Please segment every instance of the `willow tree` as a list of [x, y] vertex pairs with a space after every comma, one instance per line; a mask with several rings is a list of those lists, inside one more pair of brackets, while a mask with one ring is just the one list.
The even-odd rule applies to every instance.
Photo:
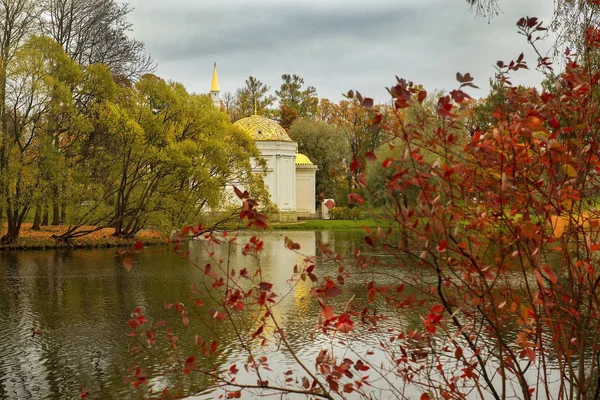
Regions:
[[[260, 191], [260, 182], [252, 175], [250, 158], [258, 156], [258, 150], [243, 132], [233, 127], [227, 115], [217, 110], [207, 96], [189, 94], [181, 84], [166, 81], [154, 75], [145, 75], [133, 86], [114, 85], [114, 95], [99, 99], [94, 105], [95, 115], [92, 123], [94, 127], [87, 140], [82, 142], [82, 152], [85, 156], [75, 169], [74, 182], [79, 194], [70, 228], [59, 239], [66, 240], [103, 227], [113, 227], [115, 236], [131, 237], [150, 222], [155, 225], [165, 225], [171, 228], [198, 221], [202, 212], [221, 208], [226, 194], [226, 187], [235, 181]], [[89, 230], [78, 229], [84, 225], [95, 225]], [[100, 80], [97, 85], [101, 87], [107, 85]]]
[[49, 153], [51, 144], [44, 134], [55, 121], [50, 117], [58, 115], [71, 105], [72, 98], [70, 89], [80, 78], [80, 70], [57, 43], [48, 38], [33, 36], [18, 50], [6, 69], [5, 116], [6, 131], [4, 131], [4, 189], [8, 227], [7, 233], [1, 238], [2, 242], [11, 242], [18, 238], [22, 224], [30, 208], [32, 201], [42, 182], [42, 167], [55, 168], [44, 162], [45, 157], [51, 157]]

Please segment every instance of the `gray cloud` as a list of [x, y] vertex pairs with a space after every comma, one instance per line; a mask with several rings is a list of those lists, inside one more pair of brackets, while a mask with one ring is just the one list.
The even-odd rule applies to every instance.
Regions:
[[[536, 13], [538, 17], [549, 20], [552, 12], [552, 3], [544, 0], [503, 0], [504, 13], [489, 22], [484, 18], [474, 18], [464, 0], [375, 0], [371, 2], [302, 0], [298, 1], [230, 1], [214, 2], [183, 0], [168, 3], [160, 0], [136, 0], [131, 3], [135, 9], [131, 16], [135, 37], [143, 42], [159, 64], [158, 74], [165, 78], [182, 82], [191, 91], [206, 92], [210, 84], [213, 58], [217, 60], [222, 91], [235, 91], [250, 74], [274, 88], [279, 86], [281, 73], [295, 73], [301, 75], [306, 83], [316, 87], [320, 96], [338, 100], [341, 93], [351, 89], [357, 89], [379, 101], [387, 100], [385, 87], [393, 83], [395, 74], [423, 84], [429, 89], [453, 89], [455, 72], [471, 72], [483, 89], [473, 95], [484, 95], [488, 79], [494, 74], [493, 64], [500, 59], [507, 61], [523, 51], [534, 61], [534, 55], [527, 47], [523, 38], [516, 34], [515, 22], [519, 17]], [[514, 82], [539, 84], [540, 74], [525, 73]]]

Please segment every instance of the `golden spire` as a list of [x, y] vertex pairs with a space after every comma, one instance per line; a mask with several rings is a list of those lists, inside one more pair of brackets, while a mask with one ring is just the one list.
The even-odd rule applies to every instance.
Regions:
[[257, 101], [255, 98], [254, 103], [254, 115], [258, 115], [257, 108]]
[[214, 69], [213, 74], [211, 87], [210, 91], [213, 92], [220, 92], [220, 91], [217, 74], [216, 60], [214, 63]]

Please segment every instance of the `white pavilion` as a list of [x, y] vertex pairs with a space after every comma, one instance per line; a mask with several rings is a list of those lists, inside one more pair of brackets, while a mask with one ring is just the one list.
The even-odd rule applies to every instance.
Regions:
[[[299, 217], [316, 217], [316, 195], [315, 191], [317, 166], [312, 163], [308, 157], [297, 152], [297, 143], [291, 140], [286, 131], [275, 120], [259, 115], [254, 115], [238, 120], [234, 124], [242, 129], [253, 139], [267, 165], [266, 169], [255, 167], [254, 173], [265, 174], [264, 181], [273, 202], [279, 208], [279, 221], [288, 221], [295, 220]], [[210, 93], [213, 103], [216, 107], [220, 107], [220, 91], [215, 62]]]

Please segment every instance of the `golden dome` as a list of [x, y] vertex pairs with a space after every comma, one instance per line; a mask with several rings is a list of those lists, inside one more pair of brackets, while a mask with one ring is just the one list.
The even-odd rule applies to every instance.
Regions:
[[257, 115], [254, 115], [249, 117], [243, 118], [235, 122], [234, 125], [236, 125], [243, 129], [252, 139], [259, 141], [292, 141], [289, 137], [284, 129], [275, 121], [266, 117]]
[[298, 165], [313, 165], [313, 164], [307, 156], [303, 154], [299, 153], [296, 154], [295, 164]]

